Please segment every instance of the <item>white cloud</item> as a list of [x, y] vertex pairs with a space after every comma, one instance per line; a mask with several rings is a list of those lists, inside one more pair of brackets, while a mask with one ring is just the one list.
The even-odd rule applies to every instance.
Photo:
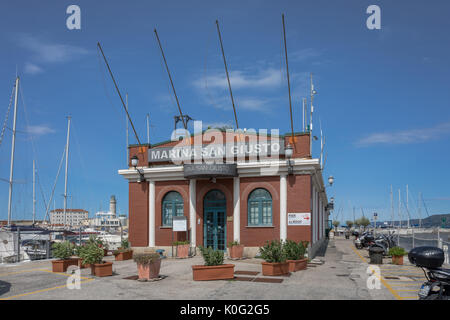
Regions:
[[85, 55], [89, 53], [89, 51], [81, 47], [74, 46], [70, 45], [53, 43], [46, 42], [34, 36], [27, 34], [22, 34], [17, 37], [18, 45], [32, 52], [34, 59], [41, 62], [46, 63], [65, 62], [81, 56]]
[[[265, 88], [278, 87], [281, 85], [282, 81], [280, 70], [272, 68], [262, 70], [258, 70], [254, 73], [246, 72], [238, 70], [230, 72], [230, 80], [232, 89]], [[197, 79], [194, 81], [194, 85], [198, 88], [204, 88], [205, 86], [209, 88], [228, 89], [228, 85], [226, 75], [224, 71], [217, 71], [203, 79]]]
[[25, 73], [33, 75], [41, 73], [44, 71], [42, 68], [32, 63], [29, 63], [29, 62], [25, 64], [24, 71]]
[[29, 126], [26, 128], [26, 132], [34, 136], [40, 136], [53, 133], [57, 132], [53, 129], [45, 125], [37, 125], [35, 126]]
[[357, 141], [356, 145], [361, 146], [367, 146], [375, 144], [389, 144], [393, 145], [398, 144], [405, 144], [420, 143], [432, 140], [436, 140], [450, 133], [450, 122], [445, 122], [447, 123], [442, 123], [430, 128], [426, 128], [414, 129], [392, 132], [373, 133]]

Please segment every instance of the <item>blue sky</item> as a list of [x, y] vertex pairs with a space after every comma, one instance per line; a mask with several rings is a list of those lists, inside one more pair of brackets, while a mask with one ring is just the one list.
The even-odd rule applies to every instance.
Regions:
[[[423, 194], [429, 213], [450, 213], [449, 169], [450, 115], [449, 103], [450, 47], [446, 37], [450, 32], [449, 1], [373, 1], [357, 0], [335, 1], [139, 1], [18, 1], [0, 3], [0, 119], [3, 124], [16, 72], [21, 76], [22, 95], [19, 104], [15, 175], [13, 219], [31, 218], [32, 198], [32, 159], [37, 159], [40, 184], [48, 200], [66, 140], [67, 115], [72, 116], [69, 180], [69, 206], [85, 208], [92, 214], [101, 208], [106, 210], [110, 195], [116, 194], [120, 213], [128, 213], [128, 190], [126, 181], [116, 173], [125, 166], [125, 116], [104, 65], [97, 52], [96, 43], [101, 42], [123, 94], [128, 91], [130, 112], [141, 140], [146, 141], [145, 117], [149, 112], [151, 120], [151, 143], [169, 139], [177, 110], [153, 31], [156, 26], [163, 45], [183, 112], [210, 125], [233, 124], [233, 115], [214, 21], [219, 18], [240, 125], [247, 128], [279, 128], [282, 134], [290, 131], [289, 109], [283, 51], [281, 13], [286, 15], [287, 38], [296, 130], [301, 131], [301, 98], [308, 94], [308, 74], [313, 71], [317, 92], [314, 117], [316, 130], [320, 119], [326, 139], [327, 160], [324, 174], [335, 176], [335, 184], [328, 193], [336, 198], [335, 216], [342, 221], [352, 218], [352, 208], [356, 207], [356, 216], [378, 212], [380, 221], [390, 217], [389, 188], [393, 184], [396, 209], [398, 188], [405, 199], [406, 184], [410, 185], [410, 215], [417, 217], [416, 207], [419, 191]], [[8, 179], [11, 132], [7, 130], [0, 148], [0, 178]], [[66, 7], [75, 3], [81, 7], [81, 30], [67, 30], [66, 25]], [[381, 6], [381, 30], [368, 30], [366, 9], [371, 3]], [[0, 180], [0, 220], [7, 217], [8, 184]], [[64, 187], [63, 168], [55, 190], [56, 207], [62, 207]], [[37, 189], [39, 219], [45, 212], [40, 189]], [[313, 152], [318, 155], [320, 145], [316, 142]], [[11, 128], [12, 113], [7, 124]], [[130, 135], [131, 144], [137, 141]]]

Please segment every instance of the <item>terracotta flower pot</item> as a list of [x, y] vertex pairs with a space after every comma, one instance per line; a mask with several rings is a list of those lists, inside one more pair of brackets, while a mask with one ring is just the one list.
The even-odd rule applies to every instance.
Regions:
[[392, 256], [392, 260], [393, 264], [399, 265], [403, 265], [403, 256]]
[[131, 250], [129, 251], [121, 252], [115, 255], [115, 260], [118, 261], [122, 261], [132, 259], [133, 253], [133, 251]]
[[80, 269], [89, 268], [91, 267], [90, 264], [83, 264], [82, 260], [83, 261], [81, 258], [78, 258], [78, 266]]
[[103, 263], [91, 265], [91, 270], [92, 274], [98, 277], [112, 276], [112, 267], [113, 263], [111, 262], [103, 262]]
[[244, 245], [234, 245], [229, 248], [230, 256], [231, 259], [242, 259], [243, 255]]
[[72, 265], [78, 265], [78, 258], [68, 258], [70, 259], [66, 259], [56, 260], [52, 261], [52, 272], [66, 272], [68, 267]]
[[234, 279], [234, 270], [235, 264], [224, 264], [222, 265], [214, 266], [194, 265], [192, 266], [193, 274], [193, 280], [196, 281], [219, 280]]
[[159, 259], [149, 264], [137, 264], [138, 272], [139, 279], [144, 279], [148, 280], [151, 279], [158, 278], [160, 270], [161, 263], [161, 259]]
[[264, 276], [273, 276], [284, 275], [289, 273], [289, 264], [288, 262], [276, 263], [262, 262], [262, 272]]
[[176, 253], [178, 258], [188, 258], [189, 252], [189, 244], [184, 244], [186, 245], [177, 245], [177, 251]]
[[305, 257], [304, 259], [296, 260], [287, 260], [285, 261], [289, 263], [289, 270], [290, 272], [294, 272], [302, 270], [305, 270], [307, 267], [307, 260]]

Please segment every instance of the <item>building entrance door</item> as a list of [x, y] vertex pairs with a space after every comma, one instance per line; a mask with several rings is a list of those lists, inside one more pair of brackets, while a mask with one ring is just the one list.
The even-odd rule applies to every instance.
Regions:
[[226, 250], [226, 199], [224, 194], [218, 190], [213, 190], [208, 192], [204, 199], [204, 247], [210, 247], [216, 250]]

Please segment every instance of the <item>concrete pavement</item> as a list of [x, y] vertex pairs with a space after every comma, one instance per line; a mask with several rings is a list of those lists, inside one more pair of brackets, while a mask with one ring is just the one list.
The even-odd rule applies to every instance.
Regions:
[[[289, 277], [274, 277], [284, 280], [280, 283], [267, 283], [229, 280], [231, 281], [193, 281], [191, 266], [197, 264], [203, 264], [203, 259], [199, 256], [188, 259], [163, 259], [160, 274], [167, 276], [164, 280], [149, 282], [123, 279], [137, 274], [136, 265], [133, 260], [113, 262], [114, 275], [110, 277], [97, 278], [90, 275], [90, 269], [81, 269], [81, 289], [68, 289], [65, 284], [70, 274], [56, 274], [51, 272], [51, 263], [47, 261], [28, 262], [17, 266], [0, 265], [0, 299], [67, 299], [71, 300], [102, 299], [170, 299], [193, 300], [197, 299], [216, 300], [228, 299], [233, 300], [288, 299], [347, 300], [398, 299], [401, 291], [393, 291], [394, 285], [383, 280], [379, 289], [368, 289], [367, 282], [369, 265], [364, 259], [365, 251], [354, 249], [352, 240], [332, 239], [317, 258], [326, 260], [324, 264], [291, 274]], [[250, 271], [261, 272], [261, 259], [247, 259], [239, 261], [226, 260], [225, 263], [235, 263], [235, 271]], [[387, 272], [391, 274], [403, 272], [401, 266], [383, 265], [380, 273]], [[403, 289], [404, 296], [416, 296], [416, 287], [396, 287]], [[113, 260], [113, 256], [108, 256], [105, 260]]]

